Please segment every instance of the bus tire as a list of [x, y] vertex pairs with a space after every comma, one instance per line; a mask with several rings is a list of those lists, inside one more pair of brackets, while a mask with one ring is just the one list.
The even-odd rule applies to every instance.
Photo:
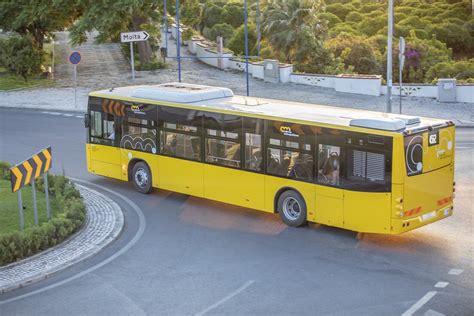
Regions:
[[307, 224], [307, 209], [306, 204], [302, 196], [297, 192], [293, 190], [287, 190], [280, 195], [278, 199], [277, 208], [280, 216], [283, 222], [289, 226], [298, 227]]
[[135, 189], [141, 193], [146, 194], [150, 193], [152, 190], [152, 175], [150, 170], [147, 164], [141, 161], [133, 166], [131, 179], [134, 185]]

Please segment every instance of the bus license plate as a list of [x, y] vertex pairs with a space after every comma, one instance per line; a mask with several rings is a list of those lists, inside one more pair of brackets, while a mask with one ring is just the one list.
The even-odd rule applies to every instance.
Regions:
[[435, 217], [436, 215], [436, 211], [431, 211], [433, 212], [427, 213], [421, 216], [421, 220], [424, 221], [428, 220]]

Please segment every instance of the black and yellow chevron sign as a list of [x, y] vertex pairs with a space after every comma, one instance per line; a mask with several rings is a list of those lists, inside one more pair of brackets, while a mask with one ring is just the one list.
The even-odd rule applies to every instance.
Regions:
[[30, 183], [47, 171], [51, 168], [52, 164], [52, 160], [51, 147], [47, 147], [49, 148], [44, 149], [30, 158], [19, 164], [15, 166], [10, 169], [11, 177], [11, 182], [12, 192], [16, 192], [24, 186]]

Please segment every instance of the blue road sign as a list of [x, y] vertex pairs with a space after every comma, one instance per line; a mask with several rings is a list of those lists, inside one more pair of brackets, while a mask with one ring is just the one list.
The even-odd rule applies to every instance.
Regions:
[[81, 56], [79, 52], [74, 52], [70, 54], [69, 59], [70, 62], [75, 65], [79, 63], [81, 60]]

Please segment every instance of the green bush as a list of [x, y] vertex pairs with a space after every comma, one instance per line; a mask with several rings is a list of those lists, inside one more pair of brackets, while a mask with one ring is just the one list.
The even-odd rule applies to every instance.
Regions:
[[0, 66], [2, 66], [14, 74], [22, 76], [25, 81], [27, 81], [28, 77], [41, 71], [41, 66], [43, 58], [43, 52], [35, 46], [32, 39], [27, 36], [19, 37], [19, 35], [0, 41]]
[[327, 24], [329, 28], [330, 28], [336, 25], [337, 24], [342, 22], [340, 18], [334, 14], [329, 12], [323, 12], [325, 13], [320, 13], [319, 16], [322, 20], [326, 20], [328, 22]]
[[440, 78], [455, 78], [461, 82], [471, 82], [474, 77], [474, 58], [469, 60], [451, 61], [439, 63], [431, 67], [427, 72], [425, 77], [427, 81], [433, 82]]
[[151, 71], [159, 69], [163, 69], [167, 67], [167, 65], [164, 61], [156, 59], [149, 63], [143, 64], [137, 61], [136, 63], [136, 67], [135, 67], [137, 71]]
[[[65, 212], [52, 219], [51, 221], [38, 226], [31, 227], [21, 232], [16, 232], [0, 235], [0, 266], [16, 261], [39, 252], [56, 245], [67, 238], [81, 227], [86, 217], [86, 208], [82, 198], [71, 182], [66, 177], [60, 176], [48, 175], [48, 181], [50, 185], [49, 191], [53, 198], [57, 199]], [[43, 178], [41, 177], [35, 181], [39, 188], [44, 188]], [[2, 162], [0, 165], [0, 177], [8, 164]]]
[[0, 179], [10, 180], [10, 167], [11, 167], [9, 163], [7, 162], [0, 161]]

